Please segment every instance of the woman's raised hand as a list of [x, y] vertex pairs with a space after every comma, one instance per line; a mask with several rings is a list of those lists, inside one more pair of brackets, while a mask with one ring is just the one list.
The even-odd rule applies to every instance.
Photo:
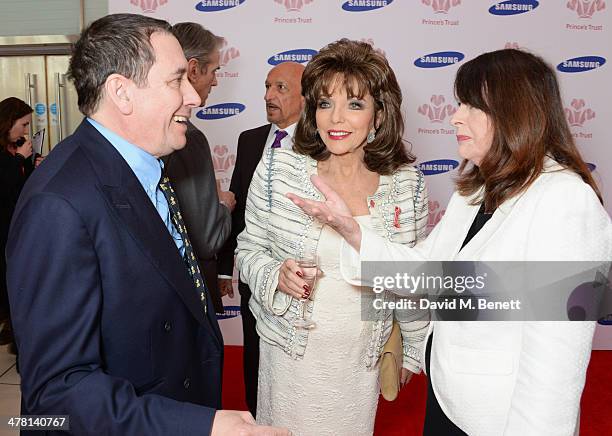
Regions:
[[323, 224], [328, 225], [336, 231], [354, 248], [359, 252], [361, 240], [361, 230], [356, 220], [353, 218], [350, 210], [342, 198], [330, 187], [326, 184], [320, 176], [312, 175], [311, 180], [315, 187], [322, 193], [325, 198], [323, 202], [302, 198], [290, 192], [285, 195], [295, 204], [303, 210], [306, 214], [315, 218]]

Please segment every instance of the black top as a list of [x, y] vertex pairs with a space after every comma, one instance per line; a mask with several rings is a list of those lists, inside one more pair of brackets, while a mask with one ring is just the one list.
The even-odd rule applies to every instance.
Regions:
[[23, 185], [33, 170], [34, 166], [30, 158], [25, 158], [18, 154], [14, 155], [5, 150], [0, 150], [0, 239], [2, 251], [2, 255], [4, 255], [4, 246], [13, 212]]
[[480, 207], [474, 220], [471, 226], [461, 247], [460, 252], [464, 246], [468, 244], [473, 237], [477, 234], [491, 217], [492, 217], [493, 213], [485, 213], [485, 206], [483, 201]]

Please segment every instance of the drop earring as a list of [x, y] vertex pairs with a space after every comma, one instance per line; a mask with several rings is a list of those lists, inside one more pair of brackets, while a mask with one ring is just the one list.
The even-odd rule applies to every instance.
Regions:
[[375, 139], [376, 135], [376, 133], [374, 129], [371, 129], [367, 136], [367, 140], [366, 140], [368, 144], [372, 143]]

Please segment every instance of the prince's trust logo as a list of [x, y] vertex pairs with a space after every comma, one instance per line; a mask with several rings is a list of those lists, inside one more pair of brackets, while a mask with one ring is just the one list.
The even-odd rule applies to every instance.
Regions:
[[276, 5], [284, 7], [286, 13], [291, 15], [290, 16], [280, 17], [275, 17], [272, 21], [276, 24], [312, 24], [314, 20], [310, 17], [305, 17], [301, 15], [302, 9], [315, 1], [313, 0], [272, 0]]
[[223, 172], [227, 171], [232, 168], [235, 164], [236, 158], [235, 154], [229, 153], [229, 147], [226, 145], [215, 145], [213, 149], [213, 165], [216, 172]]
[[216, 177], [223, 189], [228, 189], [231, 181], [231, 174], [235, 165], [236, 159], [236, 155], [230, 152], [228, 145], [215, 145], [212, 149], [212, 154], [213, 166], [215, 171]]
[[440, 207], [440, 202], [436, 201], [429, 200], [428, 203], [429, 215], [428, 213], [427, 232], [429, 234], [442, 218], [447, 210]]
[[240, 51], [235, 47], [229, 47], [227, 40], [224, 40], [223, 44], [220, 50], [219, 63], [221, 67], [223, 67], [221, 71], [216, 72], [217, 79], [228, 78], [239, 78], [239, 71], [234, 71], [226, 69], [228, 65], [232, 61], [240, 56]]
[[582, 99], [573, 99], [571, 103], [570, 108], [564, 108], [565, 113], [570, 126], [575, 127], [583, 127], [584, 123], [592, 119], [596, 116], [595, 112], [590, 109], [585, 107], [585, 101]]
[[[574, 31], [603, 31], [604, 29], [603, 18], [605, 16], [598, 12], [606, 10], [606, 3], [602, 0], [569, 0], [566, 5], [567, 9], [575, 12], [574, 17], [578, 19], [572, 23], [565, 23], [565, 30]], [[601, 21], [597, 22], [596, 18], [600, 18]]]
[[274, 0], [276, 4], [277, 3], [284, 6], [286, 8], [287, 12], [292, 12], [296, 11], [299, 12], [304, 6], [309, 4], [313, 2], [315, 0]]
[[426, 5], [431, 7], [435, 13], [447, 14], [450, 9], [457, 6], [461, 4], [461, 0], [421, 0], [422, 4]]
[[584, 125], [596, 117], [596, 112], [587, 107], [584, 99], [573, 99], [569, 107], [564, 107], [565, 114], [569, 124], [572, 128], [572, 135], [577, 140], [588, 140], [593, 139], [593, 133], [584, 130]]
[[457, 111], [456, 107], [450, 104], [445, 104], [445, 97], [442, 95], [432, 95], [429, 104], [424, 104], [418, 107], [417, 112], [422, 115], [428, 118], [431, 123], [442, 123], [446, 121], [447, 117], [452, 116]]
[[596, 12], [603, 10], [607, 7], [604, 0], [568, 0], [566, 7], [571, 10], [575, 11], [579, 18], [591, 19]]
[[227, 41], [224, 41], [222, 48], [220, 50], [220, 65], [225, 67], [229, 64], [231, 60], [238, 58], [240, 56], [240, 52], [237, 48], [233, 47], [227, 47], [228, 45]]
[[151, 13], [155, 12], [158, 7], [166, 4], [169, 0], [130, 0], [131, 5], [139, 6], [144, 13]]

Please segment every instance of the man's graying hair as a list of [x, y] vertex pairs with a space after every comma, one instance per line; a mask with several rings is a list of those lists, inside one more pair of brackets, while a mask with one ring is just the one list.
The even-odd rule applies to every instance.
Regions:
[[225, 41], [224, 38], [217, 36], [197, 23], [191, 22], [176, 23], [172, 28], [172, 32], [179, 42], [183, 50], [185, 56], [187, 60], [195, 58], [198, 62], [200, 68], [206, 68], [210, 61], [210, 54], [216, 49], [220, 49]]
[[155, 62], [154, 51], [150, 41], [151, 35], [156, 32], [171, 32], [171, 26], [165, 21], [134, 14], [111, 14], [92, 22], [83, 32], [74, 47], [69, 67], [68, 74], [74, 83], [78, 96], [78, 102], [79, 108], [83, 114], [90, 115], [97, 110], [106, 80], [111, 74], [119, 74], [134, 81], [138, 86], [146, 86], [148, 73]]

